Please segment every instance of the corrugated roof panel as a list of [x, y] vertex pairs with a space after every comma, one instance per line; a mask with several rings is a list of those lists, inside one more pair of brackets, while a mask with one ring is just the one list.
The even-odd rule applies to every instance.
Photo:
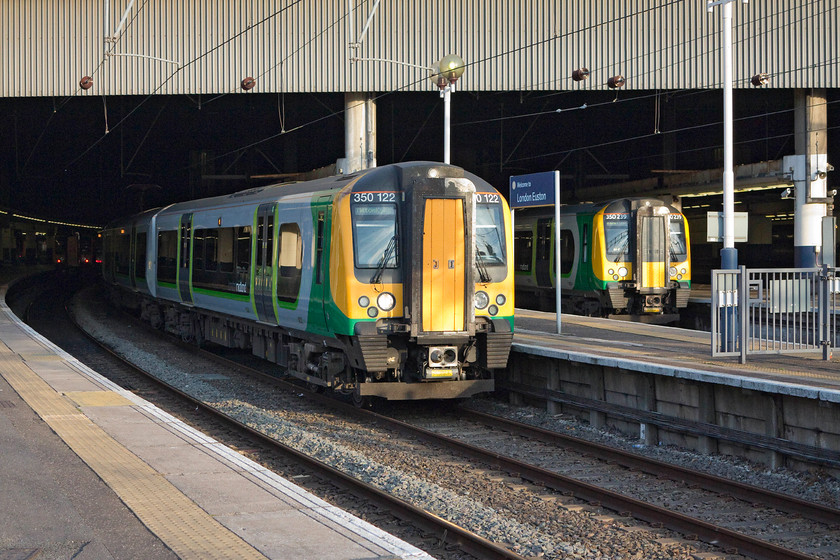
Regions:
[[[627, 80], [624, 90], [721, 88], [722, 7], [715, 7], [708, 13], [704, 2], [646, 0], [560, 2], [553, 0], [380, 0], [285, 0], [135, 1], [109, 56], [105, 56], [106, 29], [113, 35], [131, 0], [18, 0], [0, 2], [0, 33], [5, 47], [0, 53], [0, 94], [6, 97], [133, 94], [241, 94], [240, 81], [248, 75], [256, 78], [256, 92], [352, 91], [434, 91], [425, 69], [450, 51], [463, 57], [468, 65], [459, 88], [473, 90], [525, 90], [605, 89], [608, 77], [621, 73]], [[749, 87], [749, 77], [762, 71], [771, 74], [770, 88], [839, 87], [840, 47], [833, 39], [840, 31], [840, 5], [834, 0], [767, 0], [732, 4], [735, 87]], [[591, 69], [590, 78], [581, 84], [571, 81], [571, 72], [582, 65]], [[95, 79], [91, 90], [80, 90], [78, 83], [85, 74]], [[366, 35], [356, 50], [349, 46], [359, 38], [375, 6]]]

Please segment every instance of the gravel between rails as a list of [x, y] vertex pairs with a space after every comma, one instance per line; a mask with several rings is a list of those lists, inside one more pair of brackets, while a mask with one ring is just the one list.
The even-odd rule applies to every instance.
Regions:
[[[71, 305], [77, 320], [96, 338], [104, 341], [122, 355], [170, 383], [222, 409], [235, 418], [325, 462], [497, 542], [505, 543], [522, 555], [540, 558], [605, 559], [687, 559], [710, 549], [704, 545], [673, 539], [673, 533], [639, 530], [598, 519], [598, 511], [565, 507], [562, 500], [548, 499], [533, 492], [522, 492], [520, 487], [462, 461], [458, 461], [435, 450], [321, 410], [292, 394], [266, 390], [261, 383], [247, 381], [218, 365], [197, 360], [194, 355], [174, 348], [161, 348], [160, 343], [109, 312], [91, 288]], [[473, 400], [470, 406], [508, 416], [523, 421], [645, 453], [673, 462], [754, 484], [786, 489], [789, 493], [831, 504], [840, 502], [837, 481], [799, 473], [766, 471], [744, 462], [718, 457], [709, 457], [669, 448], [638, 449], [637, 442], [535, 409], [511, 407], [489, 399]]]

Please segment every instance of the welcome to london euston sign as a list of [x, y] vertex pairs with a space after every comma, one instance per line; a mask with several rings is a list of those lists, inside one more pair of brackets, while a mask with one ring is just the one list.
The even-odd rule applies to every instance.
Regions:
[[518, 208], [554, 205], [557, 199], [556, 193], [559, 182], [559, 171], [550, 171], [510, 177], [510, 208]]

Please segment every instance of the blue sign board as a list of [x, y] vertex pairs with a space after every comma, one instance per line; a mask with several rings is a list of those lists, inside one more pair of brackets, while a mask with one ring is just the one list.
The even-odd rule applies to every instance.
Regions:
[[510, 177], [510, 204], [511, 208], [517, 208], [552, 205], [555, 204], [555, 179], [556, 171], [550, 171]]

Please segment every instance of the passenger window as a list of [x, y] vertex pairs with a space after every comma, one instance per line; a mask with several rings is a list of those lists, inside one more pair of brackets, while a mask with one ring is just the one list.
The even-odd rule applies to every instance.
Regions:
[[522, 231], [515, 234], [515, 248], [514, 250], [516, 271], [530, 272], [532, 268], [533, 231]]
[[203, 271], [205, 267], [205, 262], [204, 258], [205, 252], [205, 240], [206, 230], [196, 229], [193, 235], [193, 271]]
[[158, 256], [157, 267], [157, 280], [175, 284], [176, 278], [177, 250], [177, 231], [163, 231], [158, 234], [158, 247], [157, 252]]
[[302, 240], [300, 230], [297, 224], [293, 223], [280, 224], [277, 284], [277, 296], [279, 301], [292, 303], [297, 300], [301, 281], [302, 269]]
[[146, 248], [147, 244], [146, 237], [146, 232], [136, 234], [135, 239], [135, 278], [146, 280]]
[[571, 230], [565, 229], [560, 231], [561, 255], [561, 275], [570, 274], [574, 264], [575, 252], [575, 243], [573, 233]]

